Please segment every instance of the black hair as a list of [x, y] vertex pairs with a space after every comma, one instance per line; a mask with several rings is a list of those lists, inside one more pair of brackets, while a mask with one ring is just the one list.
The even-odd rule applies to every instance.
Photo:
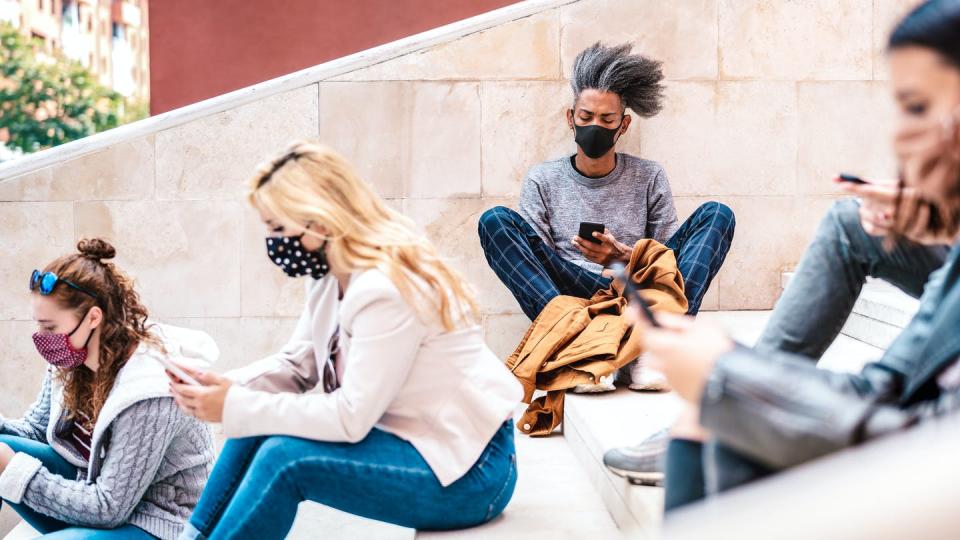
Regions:
[[619, 96], [624, 107], [628, 107], [642, 117], [651, 117], [659, 113], [662, 107], [663, 89], [662, 62], [654, 60], [638, 54], [630, 54], [632, 46], [627, 44], [611, 47], [607, 47], [598, 42], [583, 51], [576, 57], [571, 78], [571, 85], [576, 102], [583, 90], [592, 89], [611, 92]]
[[896, 25], [888, 41], [888, 50], [909, 46], [920, 46], [935, 50], [945, 59], [960, 69], [960, 0], [928, 0], [915, 8]]

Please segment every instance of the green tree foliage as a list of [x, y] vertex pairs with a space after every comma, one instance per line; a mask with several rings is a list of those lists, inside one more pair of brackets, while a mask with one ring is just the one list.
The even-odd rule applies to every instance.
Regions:
[[21, 35], [11, 25], [0, 23], [0, 140], [9, 147], [31, 152], [65, 143], [146, 116], [144, 107], [128, 103], [120, 94], [100, 84], [80, 63], [56, 54], [38, 53], [40, 45]]

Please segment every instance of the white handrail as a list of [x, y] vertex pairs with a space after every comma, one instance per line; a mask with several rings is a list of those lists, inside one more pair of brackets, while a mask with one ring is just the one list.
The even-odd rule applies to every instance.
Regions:
[[0, 165], [0, 182], [50, 165], [104, 149], [117, 143], [138, 138], [184, 124], [199, 118], [231, 109], [274, 95], [329, 79], [460, 38], [545, 11], [576, 2], [581, 0], [526, 0], [490, 12], [459, 21], [276, 78], [106, 131], [5, 162]]

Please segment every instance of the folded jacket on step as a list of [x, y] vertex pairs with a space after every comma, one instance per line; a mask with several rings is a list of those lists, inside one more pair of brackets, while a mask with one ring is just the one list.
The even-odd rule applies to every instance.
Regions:
[[[518, 346], [506, 361], [508, 367], [524, 386], [524, 402], [530, 404], [518, 423], [520, 430], [532, 436], [548, 436], [562, 421], [565, 390], [581, 384], [595, 384], [599, 379], [635, 359], [641, 351], [637, 340], [631, 340], [632, 328], [624, 316], [626, 300], [623, 296], [623, 285], [615, 280], [609, 288], [597, 292], [589, 299], [561, 295], [551, 300], [533, 322]], [[627, 268], [629, 275], [653, 310], [685, 314], [687, 307], [683, 282], [673, 251], [656, 241], [646, 239], [635, 242]], [[535, 389], [546, 390], [548, 394], [531, 401]]]

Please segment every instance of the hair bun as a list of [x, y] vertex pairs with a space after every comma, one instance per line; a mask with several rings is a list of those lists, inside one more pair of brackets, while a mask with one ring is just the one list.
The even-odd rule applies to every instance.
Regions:
[[107, 241], [99, 238], [93, 238], [91, 239], [83, 239], [78, 242], [77, 247], [78, 251], [84, 256], [94, 260], [111, 259], [115, 257], [116, 251], [114, 247]]

